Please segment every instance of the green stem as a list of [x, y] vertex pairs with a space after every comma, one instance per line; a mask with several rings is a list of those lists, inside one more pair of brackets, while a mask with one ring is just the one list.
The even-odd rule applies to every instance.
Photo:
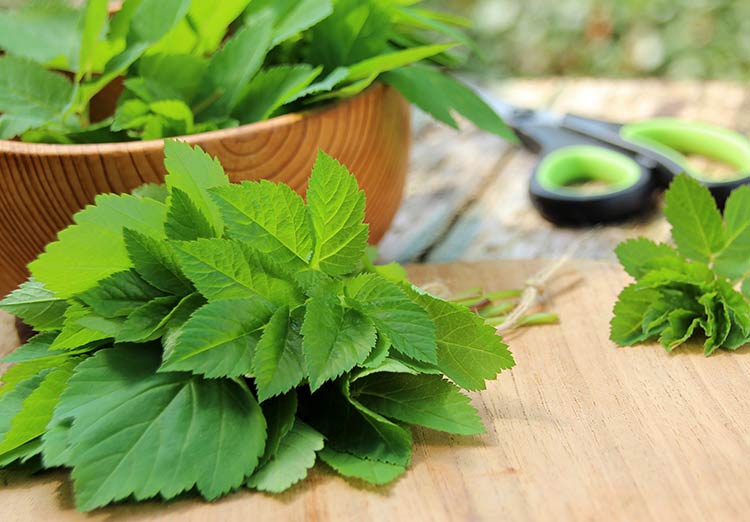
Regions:
[[538, 313], [536, 314], [531, 314], [524, 317], [518, 322], [517, 326], [523, 327], [524, 326], [532, 326], [545, 325], [558, 324], [560, 321], [558, 314], [546, 313]]
[[484, 308], [479, 311], [480, 316], [488, 318], [491, 318], [506, 314], [512, 310], [515, 306], [515, 303], [508, 301], [502, 302], [495, 305]]
[[523, 293], [523, 289], [511, 289], [513, 290], [508, 290], [493, 292], [489, 293], [484, 296], [492, 301], [499, 301], [519, 298]]

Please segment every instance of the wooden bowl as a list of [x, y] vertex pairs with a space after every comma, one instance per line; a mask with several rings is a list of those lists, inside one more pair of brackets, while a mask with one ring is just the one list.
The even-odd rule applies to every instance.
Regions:
[[[285, 182], [303, 195], [318, 150], [324, 150], [346, 165], [356, 176], [367, 197], [367, 219], [370, 225], [370, 242], [377, 243], [386, 232], [400, 204], [408, 166], [410, 142], [410, 105], [395, 89], [378, 84], [358, 96], [327, 108], [300, 114], [291, 114], [254, 124], [179, 138], [191, 144], [198, 145], [219, 159], [232, 181], [267, 179], [276, 182]], [[26, 267], [60, 231], [70, 224], [73, 214], [90, 204], [98, 193], [127, 193], [144, 183], [160, 183], [165, 175], [162, 140], [106, 144], [68, 145], [33, 144], [0, 140], [0, 297], [5, 295], [28, 277]]]

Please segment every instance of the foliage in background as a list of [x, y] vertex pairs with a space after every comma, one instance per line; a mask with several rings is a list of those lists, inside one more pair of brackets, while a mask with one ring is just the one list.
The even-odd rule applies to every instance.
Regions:
[[574, 75], [624, 77], [653, 75], [683, 78], [715, 78], [750, 81], [750, 2], [743, 0], [432, 0], [432, 5], [438, 5], [463, 14], [474, 23], [477, 41], [486, 62], [474, 61], [471, 67], [478, 72], [498, 77], [519, 76]]
[[[62, 0], [38, 0], [19, 10], [0, 11], [0, 83], [0, 139], [19, 137], [27, 142], [80, 143], [144, 140], [197, 133], [261, 121], [288, 112], [297, 111], [358, 94], [384, 75], [408, 98], [441, 121], [455, 126], [451, 111], [459, 112], [487, 131], [512, 139], [512, 135], [499, 117], [469, 89], [443, 72], [437, 65], [452, 67], [461, 62], [453, 49], [460, 44], [472, 45], [452, 17], [421, 8], [418, 1], [388, 0], [126, 0], [114, 15], [108, 13], [108, 0], [90, 0], [77, 10]], [[96, 122], [91, 107], [101, 92], [124, 77], [124, 89], [114, 114]]]
[[410, 284], [399, 265], [376, 266], [366, 257], [368, 226], [364, 224], [365, 198], [354, 177], [332, 158], [321, 153], [311, 175], [306, 202], [288, 186], [265, 181], [230, 184], [220, 164], [199, 149], [172, 140], [166, 144], [166, 186], [145, 186], [135, 195], [99, 195], [29, 268], [34, 277], [0, 303], [0, 308], [18, 316], [41, 333], [3, 361], [17, 363], [3, 375], [0, 390], [0, 466], [40, 458], [43, 468], [70, 467], [77, 507], [86, 511], [123, 499], [172, 498], [191, 489], [211, 500], [243, 487], [279, 493], [304, 478], [318, 456], [339, 473], [379, 485], [404, 474], [412, 456], [412, 424], [455, 434], [476, 434], [484, 431], [479, 415], [461, 389], [480, 390], [502, 370], [514, 366], [513, 358], [492, 326], [466, 306], [439, 299]]

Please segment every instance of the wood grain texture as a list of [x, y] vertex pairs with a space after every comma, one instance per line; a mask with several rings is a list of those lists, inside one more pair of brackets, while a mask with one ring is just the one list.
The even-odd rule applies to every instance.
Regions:
[[[267, 179], [290, 184], [297, 191], [304, 192], [313, 162], [319, 150], [324, 150], [346, 165], [356, 176], [368, 199], [367, 218], [371, 226], [371, 241], [377, 242], [386, 231], [400, 204], [408, 166], [410, 139], [410, 109], [408, 103], [393, 89], [379, 84], [358, 96], [327, 109], [304, 114], [287, 115], [261, 123], [180, 138], [191, 144], [199, 145], [220, 160], [232, 181]], [[60, 230], [70, 224], [72, 215], [93, 201], [95, 194], [106, 192], [126, 193], [142, 184], [160, 182], [166, 174], [163, 165], [163, 141], [92, 145], [42, 145], [0, 140], [0, 289], [2, 297], [26, 278], [26, 266]]]
[[[48, 473], [32, 479], [7, 474], [0, 492], [0, 519], [4, 521], [149, 520], [167, 521], [242, 520], [273, 521], [340, 520], [379, 521], [550, 521], [604, 520], [609, 521], [745, 521], [750, 508], [750, 405], [747, 390], [750, 371], [749, 349], [704, 358], [700, 346], [688, 347], [670, 356], [658, 345], [618, 349], [608, 339], [608, 323], [614, 299], [628, 278], [617, 266], [596, 262], [578, 262], [558, 276], [548, 296], [546, 308], [559, 312], [563, 323], [516, 332], [507, 337], [519, 365], [472, 398], [488, 430], [484, 436], [462, 437], [416, 429], [414, 459], [406, 475], [388, 488], [371, 488], [339, 478], [319, 464], [305, 483], [278, 497], [242, 492], [210, 505], [186, 499], [168, 504], [121, 505], [85, 516], [72, 511], [69, 484], [63, 473]], [[476, 264], [417, 266], [409, 270], [419, 283], [441, 281], [454, 291], [477, 285], [492, 289], [515, 288], [544, 265], [540, 262], [501, 261]], [[12, 322], [3, 319], [0, 340], [7, 348], [13, 336]]]
[[[447, 262], [458, 260], [516, 259], [559, 256], [571, 242], [588, 233], [589, 229], [569, 229], [556, 227], [543, 219], [532, 206], [528, 196], [528, 181], [538, 157], [519, 148], [509, 147], [467, 125], [460, 134], [425, 119], [419, 118], [406, 197], [389, 233], [381, 243], [384, 260]], [[710, 123], [734, 129], [747, 135], [750, 131], [750, 85], [734, 83], [648, 80], [558, 79], [517, 80], [489, 85], [488, 89], [502, 98], [523, 106], [569, 112], [616, 121], [635, 121], [656, 116], [673, 116]], [[668, 237], [669, 227], [659, 212], [657, 203], [654, 213], [621, 224], [597, 228], [575, 253], [578, 258], [614, 259], [613, 249], [622, 240], [642, 234], [660, 241]]]

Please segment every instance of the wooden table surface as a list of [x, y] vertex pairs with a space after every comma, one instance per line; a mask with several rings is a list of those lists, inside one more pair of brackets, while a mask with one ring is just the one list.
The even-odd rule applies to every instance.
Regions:
[[[382, 257], [386, 260], [440, 262], [497, 259], [553, 258], [559, 256], [570, 242], [587, 231], [556, 228], [541, 218], [531, 205], [527, 194], [528, 180], [537, 157], [521, 149], [507, 145], [500, 139], [470, 128], [459, 133], [421, 117], [417, 117], [411, 171], [405, 201], [391, 231], [381, 244]], [[750, 134], [750, 86], [717, 82], [698, 83], [644, 80], [545, 79], [506, 82], [489, 86], [488, 90], [508, 101], [532, 108], [544, 108], [624, 122], [656, 116], [675, 116], [720, 125]], [[622, 240], [630, 236], [644, 235], [660, 240], [668, 238], [669, 227], [657, 211], [648, 216], [616, 226], [598, 228], [577, 250], [576, 257], [613, 260], [613, 249]]]
[[[338, 477], [319, 463], [306, 482], [277, 497], [244, 491], [212, 504], [183, 499], [166, 505], [156, 502], [116, 506], [86, 516], [73, 511], [67, 475], [61, 472], [46, 473], [32, 479], [5, 474], [0, 492], [0, 518], [3, 522], [39, 520], [66, 522], [91, 520], [226, 521], [498, 521], [711, 521], [746, 520], [750, 509], [750, 404], [750, 352], [746, 349], [704, 359], [701, 346], [692, 346], [670, 355], [658, 345], [618, 349], [607, 338], [611, 307], [627, 276], [615, 264], [587, 261], [573, 264], [555, 280], [546, 307], [561, 314], [561, 324], [518, 331], [507, 337], [518, 366], [487, 385], [487, 391], [471, 394], [488, 432], [474, 437], [453, 436], [422, 429], [414, 429], [414, 457], [406, 474], [392, 485], [378, 489]], [[476, 284], [499, 289], [516, 287], [545, 263], [522, 261], [494, 261], [475, 264], [412, 267], [411, 274], [417, 283], [441, 282], [454, 291]], [[8, 316], [0, 316], [0, 338], [8, 350], [12, 331]]]

